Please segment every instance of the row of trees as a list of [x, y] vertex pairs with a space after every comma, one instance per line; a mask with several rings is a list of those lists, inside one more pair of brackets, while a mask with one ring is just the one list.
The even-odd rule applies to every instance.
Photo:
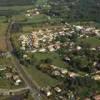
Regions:
[[66, 22], [66, 20], [69, 21], [67, 20], [72, 21], [72, 20], [74, 21], [79, 20], [92, 21], [90, 20], [95, 21], [99, 21], [100, 23], [100, 18], [99, 20], [100, 14], [100, 7], [99, 5], [100, 1], [96, 0], [83, 0], [85, 1], [81, 0], [58, 0], [60, 1], [56, 0], [52, 0], [48, 1], [48, 3], [50, 6], [49, 10], [48, 8], [47, 11], [45, 9], [45, 13], [51, 16], [57, 16], [64, 19]]

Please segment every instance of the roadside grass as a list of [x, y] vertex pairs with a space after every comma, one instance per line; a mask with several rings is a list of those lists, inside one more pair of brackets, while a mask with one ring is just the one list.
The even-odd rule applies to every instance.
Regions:
[[0, 23], [0, 37], [3, 36], [5, 36], [5, 32], [7, 28], [7, 25], [9, 24], [5, 23]]
[[2, 64], [3, 66], [12, 65], [11, 61], [10, 63], [11, 59], [12, 58], [0, 57], [0, 68]]
[[[10, 100], [11, 96], [0, 96], [0, 100]], [[29, 95], [27, 99], [24, 100], [34, 100], [30, 94]]]
[[0, 88], [5, 89], [11, 89], [12, 87], [12, 85], [11, 85], [9, 80], [2, 78], [4, 79], [0, 78]]
[[0, 37], [0, 50], [3, 51], [7, 51], [5, 42], [5, 38], [4, 37]]
[[33, 65], [34, 66], [30, 66], [26, 67], [26, 69], [31, 76], [34, 81], [41, 87], [53, 86], [54, 85], [58, 83], [59, 81], [55, 79], [54, 79], [48, 75], [40, 71]]
[[8, 24], [6, 23], [0, 23], [0, 50], [2, 51], [6, 51], [7, 50], [5, 40], [5, 34], [7, 27]]

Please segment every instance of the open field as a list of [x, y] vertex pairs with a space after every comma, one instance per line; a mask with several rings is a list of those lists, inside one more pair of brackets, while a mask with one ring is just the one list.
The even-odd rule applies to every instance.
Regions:
[[33, 4], [32, 0], [0, 0], [0, 6], [9, 6], [22, 5], [29, 5]]
[[2, 51], [6, 51], [6, 46], [5, 39], [5, 35], [6, 29], [8, 24], [7, 23], [3, 24], [5, 23], [0, 23], [0, 50]]
[[34, 81], [41, 87], [52, 86], [57, 84], [58, 83], [60, 82], [58, 81], [55, 79], [54, 79], [46, 74], [40, 71], [34, 66], [27, 66], [26, 69], [31, 76]]
[[[39, 83], [37, 84], [41, 87], [52, 86], [57, 84], [58, 83], [60, 82], [58, 80], [54, 79], [46, 74], [40, 71], [36, 68], [37, 67], [33, 65], [33, 66], [26, 67], [26, 70], [29, 72], [33, 79], [34, 81], [35, 79], [36, 83]], [[50, 59], [53, 61], [52, 63], [57, 66], [60, 67], [64, 68], [65, 67], [67, 66], [60, 58], [58, 54], [54, 53], [35, 53], [34, 56], [36, 58], [37, 62], [35, 63], [39, 63], [41, 60], [49, 58]]]
[[88, 37], [90, 38], [78, 40], [79, 44], [81, 42], [88, 44], [93, 47], [100, 46], [100, 38], [94, 37]]
[[9, 80], [5, 79], [0, 79], [0, 88], [5, 89], [11, 89], [22, 88], [23, 86], [24, 85], [16, 86], [12, 85]]
[[26, 11], [28, 9], [34, 8], [34, 6], [32, 5], [25, 5], [21, 6], [0, 6], [0, 16], [7, 16], [5, 17], [16, 15], [14, 16], [18, 16], [20, 14], [24, 13], [24, 11]]
[[51, 59], [52, 63], [53, 64], [57, 66], [62, 68], [66, 68], [67, 66], [67, 64], [63, 62], [59, 55], [58, 54], [54, 52], [52, 53], [53, 52], [50, 52], [46, 53], [35, 53], [34, 56], [39, 63], [41, 60], [49, 59], [47, 58]]
[[100, 46], [100, 39], [95, 37], [93, 37], [83, 40], [85, 42], [89, 44], [90, 44], [90, 45], [95, 47], [96, 46]]
[[33, 7], [33, 5], [26, 5], [24, 6], [6, 6], [0, 7], [0, 10], [9, 10], [7, 9], [11, 10], [15, 10], [19, 11], [22, 10], [29, 9]]
[[[0, 100], [12, 100], [10, 98], [13, 96], [0, 96]], [[29, 94], [27, 98], [27, 99], [24, 100], [34, 100], [30, 94]], [[19, 99], [18, 98], [18, 100], [19, 100]]]

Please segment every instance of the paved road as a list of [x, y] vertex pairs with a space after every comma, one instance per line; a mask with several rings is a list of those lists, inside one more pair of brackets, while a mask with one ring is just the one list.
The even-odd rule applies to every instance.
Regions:
[[[31, 77], [24, 68], [24, 66], [20, 64], [19, 60], [18, 60], [14, 54], [12, 54], [13, 61], [12, 61], [14, 64], [19, 74], [25, 83], [29, 88], [31, 92], [32, 96], [34, 99], [35, 100], [44, 100], [43, 97], [45, 97], [42, 93], [41, 95], [40, 88], [35, 82], [36, 81], [33, 81]], [[6, 39], [7, 47], [8, 51], [12, 53], [13, 49], [12, 42], [11, 44], [10, 38], [10, 34], [11, 36], [10, 31], [11, 27], [14, 22], [15, 21], [10, 21], [6, 32]]]

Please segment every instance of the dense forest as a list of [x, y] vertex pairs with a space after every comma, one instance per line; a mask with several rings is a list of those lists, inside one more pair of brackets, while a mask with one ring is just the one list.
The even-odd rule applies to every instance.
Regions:
[[[22, 5], [36, 5], [37, 8], [37, 6], [43, 10], [43, 14], [44, 13], [50, 16], [60, 17], [61, 18], [65, 21], [81, 21], [79, 20], [88, 21], [93, 21], [100, 22], [100, 1], [98, 0], [0, 0], [0, 6], [7, 6]], [[1, 13], [0, 15], [2, 15], [2, 12], [0, 12]]]
[[48, 13], [48, 14], [52, 14], [64, 18], [65, 20], [69, 20], [68, 19], [72, 21], [73, 20], [81, 20], [79, 19], [89, 21], [93, 20], [91, 21], [99, 21], [100, 23], [100, 1], [98, 0], [49, 0], [48, 2], [51, 6], [51, 8]]

